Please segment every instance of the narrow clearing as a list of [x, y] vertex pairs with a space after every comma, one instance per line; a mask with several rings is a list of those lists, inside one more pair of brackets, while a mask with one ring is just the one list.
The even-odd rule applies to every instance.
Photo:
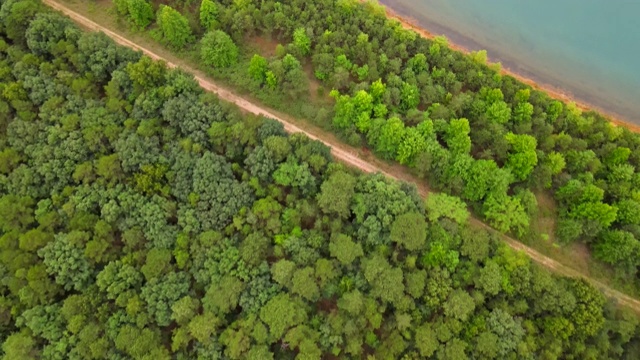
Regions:
[[[407, 181], [406, 177], [392, 175], [381, 168], [359, 157], [356, 152], [347, 150], [342, 144], [324, 139], [304, 130], [276, 115], [271, 111], [261, 106], [251, 102], [237, 95], [231, 91], [199, 76], [195, 76], [201, 87], [216, 94], [221, 99], [233, 103], [247, 112], [271, 118], [283, 123], [286, 131], [290, 133], [302, 133], [314, 140], [318, 140], [329, 146], [335, 159], [369, 173], [381, 173], [393, 179]], [[608, 296], [616, 299], [619, 304], [629, 307], [640, 315], [640, 301], [626, 295], [582, 274], [571, 268], [567, 267], [510, 237], [505, 235], [500, 235], [506, 244], [517, 251], [523, 252], [536, 262], [556, 273], [566, 276], [586, 279]], [[45, 4], [61, 12], [82, 26], [93, 31], [101, 31], [120, 44], [142, 52], [153, 59], [164, 61], [168, 67], [173, 68], [177, 66], [149, 50], [98, 24], [77, 13], [63, 5], [52, 0], [42, 0]], [[471, 225], [493, 231], [495, 230], [477, 218], [470, 218]], [[423, 197], [428, 195], [428, 190], [423, 186], [417, 184]], [[197, 73], [192, 68], [182, 66], [183, 69], [191, 73]]]

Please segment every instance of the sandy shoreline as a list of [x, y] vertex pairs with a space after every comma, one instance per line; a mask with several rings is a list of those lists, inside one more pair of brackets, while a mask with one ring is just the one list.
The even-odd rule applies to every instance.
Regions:
[[[615, 125], [623, 126], [634, 132], [640, 133], [640, 125], [623, 120], [619, 116], [592, 104], [582, 101], [576, 99], [559, 88], [548, 84], [541, 84], [530, 78], [508, 68], [503, 66], [501, 69], [501, 74], [511, 76], [528, 85], [537, 90], [543, 91], [553, 98], [565, 102], [574, 102], [578, 107], [584, 111], [596, 111], [602, 115]], [[386, 14], [388, 18], [397, 21], [406, 29], [411, 30], [426, 38], [433, 39], [436, 35], [419, 25], [417, 20], [401, 15], [396, 12], [388, 6], [384, 4], [378, 3], [378, 5], [384, 7]], [[472, 52], [468, 48], [452, 42], [448, 39], [450, 48], [465, 53]], [[359, 0], [364, 3], [370, 2], [367, 0]]]

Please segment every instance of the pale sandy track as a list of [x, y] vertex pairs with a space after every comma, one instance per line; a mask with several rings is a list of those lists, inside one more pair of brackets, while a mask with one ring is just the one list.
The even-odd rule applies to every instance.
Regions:
[[[386, 171], [380, 167], [363, 159], [354, 151], [347, 150], [343, 145], [336, 141], [327, 140], [302, 129], [265, 108], [247, 100], [227, 89], [199, 76], [195, 76], [201, 87], [216, 94], [222, 99], [235, 104], [245, 111], [277, 120], [283, 124], [287, 132], [294, 133], [302, 133], [312, 139], [321, 141], [331, 148], [334, 158], [349, 165], [369, 173], [381, 173], [392, 178], [407, 181], [406, 176], [396, 176]], [[632, 309], [640, 315], [640, 301], [607, 286], [589, 277], [550, 258], [506, 235], [501, 235], [506, 244], [517, 251], [521, 251], [528, 255], [531, 259], [554, 272], [565, 276], [585, 278], [607, 295], [615, 299], [621, 304]], [[120, 44], [137, 50], [154, 59], [163, 61], [170, 67], [176, 67], [176, 65], [147, 49], [75, 12], [63, 5], [52, 0], [42, 0], [45, 4], [61, 12], [82, 26], [90, 30], [103, 32]], [[472, 218], [471, 222], [476, 226], [495, 231], [477, 218]], [[423, 195], [428, 195], [426, 188], [417, 184]], [[197, 73], [192, 69], [181, 65], [181, 68], [192, 73]]]

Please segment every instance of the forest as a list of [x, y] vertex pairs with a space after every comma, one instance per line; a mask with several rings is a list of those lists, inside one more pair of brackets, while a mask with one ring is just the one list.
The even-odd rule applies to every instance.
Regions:
[[557, 277], [501, 243], [496, 234], [469, 227], [466, 203], [445, 193], [421, 199], [414, 185], [392, 181], [380, 175], [363, 175], [332, 161], [328, 147], [298, 134], [288, 135], [277, 121], [247, 115], [199, 88], [192, 76], [114, 44], [104, 33], [84, 33], [66, 18], [47, 10], [35, 0], [4, 0], [0, 10], [0, 341], [3, 360], [57, 359], [167, 360], [177, 359], [637, 359], [640, 355], [640, 318], [610, 301], [585, 280]]
[[[508, 75], [500, 75], [500, 64], [487, 64], [487, 54], [483, 51], [466, 54], [450, 49], [445, 38], [426, 39], [387, 18], [384, 9], [373, 1], [343, 0], [286, 1], [260, 0], [219, 0], [152, 2], [145, 0], [113, 0], [114, 12], [121, 21], [140, 32], [148, 28], [150, 36], [175, 52], [191, 58], [214, 76], [250, 93], [268, 105], [332, 130], [351, 145], [370, 148], [379, 158], [405, 165], [434, 189], [463, 199], [477, 215], [496, 229], [529, 243], [552, 237], [557, 244], [565, 246], [578, 242], [587, 245], [594, 259], [613, 268], [618, 285], [631, 293], [640, 294], [638, 271], [640, 258], [640, 136], [623, 127], [615, 126], [595, 111], [584, 112], [574, 104], [557, 101]], [[541, 196], [553, 203], [553, 224], [542, 230], [532, 226], [540, 220], [539, 203]], [[273, 48], [266, 51], [259, 41], [274, 42]]]

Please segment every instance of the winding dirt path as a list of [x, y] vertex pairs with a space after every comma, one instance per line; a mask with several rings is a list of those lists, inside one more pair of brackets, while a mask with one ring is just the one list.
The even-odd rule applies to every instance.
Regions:
[[[356, 149], [347, 146], [333, 139], [327, 139], [314, 134], [299, 127], [268, 109], [264, 107], [249, 101], [226, 88], [220, 86], [211, 81], [196, 75], [198, 72], [186, 66], [180, 67], [193, 74], [201, 87], [216, 94], [220, 98], [236, 105], [247, 112], [271, 118], [281, 122], [288, 133], [302, 133], [314, 140], [320, 141], [330, 147], [334, 158], [348, 165], [353, 166], [367, 173], [381, 173], [394, 179], [415, 183], [423, 196], [428, 196], [430, 190], [422, 183], [416, 182], [414, 178], [403, 172], [393, 170], [399, 167], [385, 164], [376, 164], [361, 158]], [[502, 239], [513, 249], [523, 252], [536, 262], [556, 273], [566, 276], [586, 279], [608, 296], [617, 300], [619, 304], [628, 307], [640, 315], [640, 301], [607, 286], [581, 273], [550, 258], [506, 235], [501, 234]], [[168, 67], [174, 68], [178, 66], [151, 51], [104, 27], [81, 15], [61, 4], [52, 0], [42, 0], [45, 4], [69, 17], [83, 27], [93, 31], [101, 31], [120, 44], [142, 52], [153, 59], [164, 61]], [[470, 218], [471, 224], [492, 231], [497, 231], [476, 218]]]

